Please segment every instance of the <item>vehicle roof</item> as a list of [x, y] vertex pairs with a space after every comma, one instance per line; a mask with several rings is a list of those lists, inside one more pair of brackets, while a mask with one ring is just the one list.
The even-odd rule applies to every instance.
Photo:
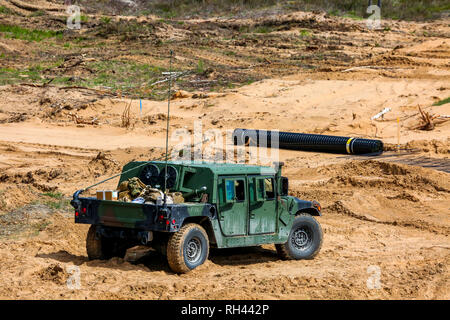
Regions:
[[[194, 161], [168, 161], [168, 165], [180, 165], [188, 167], [197, 168], [205, 168], [210, 170], [214, 173], [218, 175], [239, 174], [275, 174], [276, 172], [274, 168], [269, 166], [261, 166], [244, 164], [232, 163], [203, 162]], [[152, 161], [153, 163], [164, 164], [164, 161]]]

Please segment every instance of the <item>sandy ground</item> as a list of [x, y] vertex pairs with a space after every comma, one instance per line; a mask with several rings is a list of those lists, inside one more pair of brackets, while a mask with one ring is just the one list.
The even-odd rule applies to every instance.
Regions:
[[[106, 261], [88, 261], [85, 248], [87, 226], [74, 224], [72, 213], [66, 202], [73, 192], [118, 172], [127, 161], [152, 159], [163, 155], [166, 102], [143, 100], [143, 115], [139, 116], [139, 100], [131, 100], [131, 126], [123, 129], [121, 115], [130, 99], [100, 95], [92, 91], [77, 89], [61, 91], [58, 87], [34, 87], [26, 85], [0, 86], [0, 270], [0, 298], [5, 299], [431, 299], [449, 299], [450, 163], [450, 121], [439, 124], [431, 131], [413, 129], [419, 122], [418, 106], [433, 115], [450, 115], [450, 104], [432, 105], [450, 96], [450, 47], [448, 23], [442, 21], [419, 24], [396, 23], [395, 27], [404, 33], [362, 32], [361, 22], [345, 19], [339, 25], [344, 34], [330, 31], [317, 17], [317, 30], [342, 39], [343, 50], [362, 59], [353, 58], [338, 65], [324, 57], [321, 70], [277, 74], [275, 66], [267, 65], [258, 71], [271, 76], [249, 85], [216, 93], [179, 94], [172, 102], [171, 133], [180, 128], [192, 132], [195, 123], [201, 123], [203, 130], [218, 129], [221, 133], [238, 128], [279, 129], [285, 131], [317, 133], [382, 139], [389, 148], [381, 157], [361, 157], [280, 150], [279, 158], [285, 162], [284, 175], [289, 176], [291, 194], [307, 200], [318, 200], [324, 209], [319, 221], [324, 231], [324, 242], [320, 254], [312, 261], [280, 261], [273, 246], [212, 251], [206, 264], [188, 274], [178, 276], [170, 271], [164, 257], [153, 252], [135, 261], [131, 252], [126, 260], [117, 258]], [[387, 46], [367, 48], [362, 45], [353, 51], [344, 44], [349, 38], [371, 40], [383, 37]], [[245, 23], [241, 21], [190, 21], [195, 25], [204, 26]], [[75, 124], [69, 112], [85, 119], [97, 118], [97, 125]], [[424, 38], [406, 31], [421, 27], [437, 35]], [[393, 109], [382, 118], [374, 121], [369, 118], [386, 107]], [[79, 271], [80, 287], [70, 289], [67, 285]], [[19, 40], [7, 40], [8, 48], [20, 48], [24, 44]], [[225, 61], [222, 56], [221, 64], [232, 67], [241, 63], [240, 59]], [[279, 34], [300, 32], [301, 27], [290, 24], [290, 29]], [[190, 48], [179, 53], [179, 59], [193, 54]], [[113, 188], [117, 182], [115, 178], [101, 188]], [[399, 153], [393, 149], [399, 138], [401, 146]], [[63, 107], [57, 113], [53, 112], [55, 103]], [[227, 148], [225, 143], [214, 147], [220, 150]], [[56, 200], [51, 196], [58, 193], [64, 195]], [[171, 144], [179, 143], [174, 135]], [[373, 55], [366, 59], [369, 48]]]

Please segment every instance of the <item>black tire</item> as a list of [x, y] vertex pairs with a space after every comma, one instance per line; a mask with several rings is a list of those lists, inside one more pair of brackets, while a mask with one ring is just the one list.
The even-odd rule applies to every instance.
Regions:
[[323, 234], [321, 226], [313, 216], [303, 213], [296, 216], [291, 229], [287, 242], [283, 244], [276, 244], [277, 253], [284, 260], [288, 260], [293, 259], [297, 260], [304, 259], [313, 259], [319, 252], [322, 245], [323, 238]]
[[183, 226], [179, 231], [172, 234], [169, 238], [167, 246], [167, 257], [170, 268], [177, 273], [186, 273], [204, 263], [208, 257], [209, 253], [209, 243], [208, 236], [204, 228], [197, 224], [193, 223], [190, 223]]
[[101, 237], [96, 239], [96, 226], [91, 225], [88, 232], [86, 240], [86, 247], [87, 253], [89, 260], [95, 260], [99, 259], [104, 261], [113, 257], [117, 257], [124, 258], [127, 248], [125, 244], [117, 239]]

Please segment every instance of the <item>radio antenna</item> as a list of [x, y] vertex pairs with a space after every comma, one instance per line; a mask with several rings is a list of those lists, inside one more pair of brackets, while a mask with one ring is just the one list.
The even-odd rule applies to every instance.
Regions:
[[168, 144], [169, 130], [170, 108], [171, 91], [172, 79], [172, 62], [173, 52], [174, 51], [170, 50], [169, 74], [168, 100], [167, 118], [166, 137], [166, 145], [165, 164], [164, 185], [164, 206], [166, 206], [167, 198], [167, 191], [166, 193], [167, 188], [168, 168]]

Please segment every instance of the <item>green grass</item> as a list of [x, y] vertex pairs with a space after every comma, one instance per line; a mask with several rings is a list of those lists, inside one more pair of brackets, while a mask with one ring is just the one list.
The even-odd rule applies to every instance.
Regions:
[[0, 68], [0, 85], [13, 84], [19, 82], [25, 82], [25, 80], [30, 80], [33, 82], [38, 82], [42, 80], [40, 72], [33, 68], [29, 69], [22, 70], [18, 70], [13, 68]]
[[304, 29], [300, 31], [300, 37], [307, 37], [311, 36], [311, 32], [307, 30]]
[[[242, 34], [247, 33], [266, 34], [267, 34], [272, 32], [276, 30], [273, 27], [264, 25], [256, 26], [245, 26], [245, 25], [239, 27], [239, 32]], [[243, 34], [242, 38], [246, 38], [245, 34], [244, 36]]]
[[63, 34], [62, 31], [44, 30], [28, 29], [17, 26], [6, 25], [4, 24], [0, 24], [0, 32], [5, 38], [18, 39], [29, 41], [34, 41], [39, 42], [45, 39], [50, 38], [62, 38]]
[[253, 30], [254, 33], [258, 33], [265, 34], [269, 33], [273, 31], [273, 28], [272, 28], [268, 26], [259, 26], [254, 29]]
[[102, 24], [109, 24], [111, 22], [111, 18], [106, 16], [102, 17], [101, 16], [100, 20]]
[[33, 12], [29, 15], [32, 17], [38, 17], [46, 15], [46, 12], [42, 10], [38, 10]]
[[65, 198], [63, 194], [59, 192], [46, 192], [41, 195], [49, 198], [51, 199], [44, 199], [43, 202], [42, 202], [38, 200], [37, 203], [42, 203], [48, 207], [55, 210], [67, 209], [70, 205], [70, 200], [66, 198]]
[[198, 62], [196, 72], [199, 74], [203, 74], [205, 71], [204, 63], [203, 60], [200, 59]]
[[50, 208], [55, 210], [59, 210], [68, 209], [70, 206], [70, 200], [66, 199], [62, 199], [58, 201], [45, 201], [44, 204]]
[[106, 88], [114, 92], [120, 91], [131, 95], [159, 99], [163, 98], [155, 87], [149, 91], [146, 85], [155, 82], [161, 77], [161, 73], [166, 70], [163, 68], [147, 64], [140, 64], [132, 61], [110, 60], [102, 61], [92, 62], [87, 65], [90, 69], [94, 71], [92, 77], [81, 80], [74, 81], [70, 81], [71, 77], [56, 77], [52, 83], [66, 85], [77, 85], [91, 87], [101, 87]]
[[237, 55], [236, 52], [232, 51], [227, 51], [223, 52], [225, 55], [230, 56], [236, 56]]
[[445, 104], [450, 103], [450, 97], [447, 98], [434, 103], [433, 106], [440, 106]]
[[61, 199], [63, 198], [63, 194], [58, 192], [54, 193], [55, 192], [47, 192], [42, 194], [45, 196], [46, 196], [56, 199]]
[[[131, 61], [111, 60], [89, 62], [87, 66], [94, 71], [90, 77], [85, 77], [73, 80], [73, 77], [56, 75], [53, 79], [52, 84], [57, 85], [78, 85], [80, 86], [105, 88], [116, 93], [120, 92], [127, 95], [151, 98], [158, 100], [163, 99], [166, 94], [164, 86], [148, 88], [149, 84], [161, 79], [162, 73], [167, 69], [147, 64], [142, 64]], [[48, 77], [42, 73], [47, 69], [54, 69], [63, 63], [63, 59], [57, 59], [44, 64], [36, 64], [25, 69], [5, 68], [0, 68], [0, 85], [11, 84], [23, 82], [34, 83], [42, 83], [48, 81]], [[55, 198], [61, 197], [61, 194], [43, 194]], [[201, 61], [199, 68], [203, 68]]]
[[40, 63], [31, 66], [27, 68], [22, 69], [8, 68], [0, 68], [0, 85], [11, 84], [22, 82], [43, 83], [41, 82], [48, 81], [44, 76], [43, 78], [42, 72], [46, 69], [51, 69], [59, 66], [64, 62], [63, 58], [60, 58], [53, 61], [49, 62], [44, 65]]
[[8, 15], [12, 14], [12, 11], [8, 8], [4, 6], [0, 6], [0, 14], [3, 14]]

